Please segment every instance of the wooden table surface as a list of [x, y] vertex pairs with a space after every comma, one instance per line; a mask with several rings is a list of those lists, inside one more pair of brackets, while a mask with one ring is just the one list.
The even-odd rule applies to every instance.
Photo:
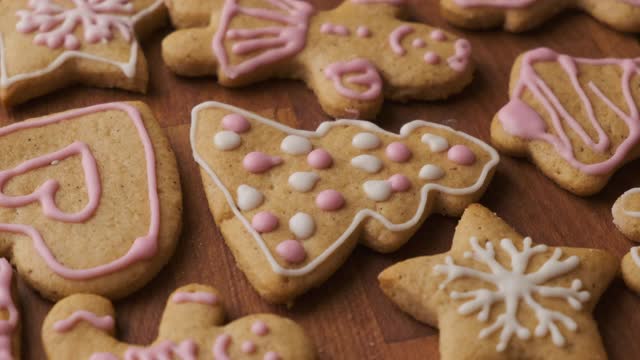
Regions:
[[[148, 103], [165, 129], [178, 158], [184, 199], [184, 226], [178, 249], [169, 264], [143, 289], [116, 304], [119, 337], [130, 342], [146, 345], [154, 339], [167, 296], [176, 287], [193, 282], [212, 285], [222, 291], [229, 319], [256, 312], [272, 312], [297, 320], [315, 341], [320, 359], [439, 359], [437, 330], [419, 323], [395, 308], [379, 290], [376, 279], [379, 272], [394, 263], [412, 257], [448, 251], [457, 220], [433, 215], [403, 248], [391, 255], [381, 255], [362, 247], [357, 248], [345, 265], [323, 285], [299, 298], [292, 309], [269, 305], [259, 298], [236, 266], [209, 212], [196, 163], [192, 159], [188, 136], [191, 107], [206, 100], [217, 100], [276, 117], [282, 122], [310, 130], [329, 118], [322, 112], [314, 96], [300, 81], [271, 81], [241, 90], [223, 89], [212, 79], [183, 79], [172, 75], [162, 63], [160, 42], [171, 30], [167, 28], [146, 41], [144, 49], [150, 64], [150, 88], [146, 96], [117, 91], [77, 87], [37, 99], [9, 111], [0, 110], [0, 123], [4, 124], [46, 114], [103, 102], [138, 99]], [[439, 17], [438, 0], [415, 0], [410, 3], [416, 19], [465, 35], [472, 42], [477, 69], [473, 83], [462, 93], [446, 101], [430, 103], [386, 103], [377, 120], [383, 128], [396, 131], [407, 121], [421, 119], [442, 123], [488, 141], [490, 120], [507, 99], [507, 87], [512, 63], [519, 53], [538, 46], [547, 46], [567, 54], [591, 57], [637, 57], [640, 53], [640, 46], [634, 37], [614, 32], [583, 14], [566, 13], [554, 19], [541, 29], [522, 35], [510, 35], [500, 31], [466, 32], [454, 29]], [[601, 248], [622, 257], [632, 245], [613, 226], [610, 209], [615, 199], [627, 189], [640, 185], [636, 161], [619, 171], [601, 194], [588, 198], [580, 198], [560, 189], [527, 162], [503, 156], [494, 180], [481, 202], [497, 213], [522, 233], [540, 243]], [[603, 296], [595, 312], [610, 359], [640, 359], [640, 300], [617, 279]], [[39, 329], [51, 304], [20, 282], [20, 297], [22, 306], [24, 359], [45, 359]], [[331, 8], [341, 1], [315, 0], [318, 8]]]

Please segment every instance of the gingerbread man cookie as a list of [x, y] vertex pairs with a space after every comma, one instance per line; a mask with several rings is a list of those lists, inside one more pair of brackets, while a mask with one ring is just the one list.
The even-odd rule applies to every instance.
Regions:
[[175, 248], [181, 224], [181, 192], [175, 157], [165, 136], [146, 105], [137, 102], [103, 104], [24, 121], [0, 128], [0, 147], [6, 150], [0, 161], [0, 254], [11, 258], [21, 276], [47, 298], [54, 299], [78, 292], [96, 293], [112, 298], [123, 297], [147, 283], [168, 260]]
[[192, 113], [191, 142], [195, 159], [200, 164], [203, 181], [212, 214], [239, 266], [257, 291], [268, 301], [280, 303], [289, 301], [310, 288], [320, 284], [344, 262], [359, 240], [376, 251], [391, 252], [403, 245], [420, 226], [430, 213], [458, 216], [466, 206], [480, 197], [490, 182], [499, 158], [493, 149], [479, 140], [441, 125], [417, 120], [404, 125], [399, 135], [388, 132], [367, 121], [341, 120], [322, 123], [315, 132], [293, 129], [276, 122], [225, 104], [210, 102], [197, 106]]
[[640, 0], [634, 0], [440, 0], [441, 12], [446, 19], [457, 26], [472, 29], [484, 29], [503, 26], [505, 30], [513, 32], [521, 32], [531, 29], [540, 25], [550, 18], [566, 10], [579, 9], [589, 14], [598, 20], [617, 30], [627, 32], [640, 32]]
[[324, 111], [336, 118], [374, 118], [380, 108], [384, 98], [401, 101], [442, 99], [460, 91], [472, 80], [471, 46], [468, 41], [429, 26], [400, 20], [403, 8], [399, 1], [374, 1], [348, 0], [332, 11], [317, 11], [308, 3], [298, 0], [227, 0], [215, 3], [210, 25], [206, 27], [180, 30], [167, 37], [163, 42], [163, 58], [170, 69], [179, 75], [192, 76], [217, 75], [220, 85], [232, 87], [244, 86], [270, 78], [291, 78], [303, 80], [315, 93]]
[[164, 0], [167, 7], [172, 24], [178, 29], [197, 27], [206, 27], [209, 23], [212, 11], [217, 7], [220, 7], [224, 0]]
[[92, 86], [123, 89], [140, 92], [146, 92], [148, 78], [146, 61], [137, 39], [146, 36], [165, 22], [166, 10], [161, 0], [13, 0], [0, 2], [0, 101], [6, 106], [14, 105], [76, 83]]
[[314, 346], [301, 327], [291, 320], [269, 314], [250, 315], [224, 325], [224, 311], [218, 291], [205, 285], [191, 284], [176, 290], [169, 298], [160, 325], [158, 337], [151, 345], [145, 347], [120, 342], [113, 337], [115, 323], [113, 306], [107, 299], [94, 295], [74, 295], [64, 299], [55, 305], [44, 321], [42, 332], [44, 347], [50, 360], [84, 359], [88, 360], [181, 359], [186, 360], [209, 359], [224, 360], [235, 359], [294, 360], [310, 360], [315, 358]]
[[13, 276], [13, 269], [6, 259], [0, 257], [0, 312], [3, 312], [0, 316], [0, 359], [7, 360], [20, 359], [21, 348], [20, 343], [20, 330], [21, 326], [20, 319], [20, 314], [17, 303], [17, 299], [16, 282]]
[[598, 300], [616, 274], [619, 261], [614, 256], [601, 250], [535, 245], [529, 237], [524, 238], [489, 210], [479, 205], [471, 205], [464, 213], [456, 229], [451, 250], [444, 254], [414, 258], [392, 266], [379, 275], [381, 289], [395, 304], [418, 320], [440, 328], [440, 351], [442, 360], [491, 359], [606, 359], [606, 354], [599, 335], [597, 325], [591, 314]]

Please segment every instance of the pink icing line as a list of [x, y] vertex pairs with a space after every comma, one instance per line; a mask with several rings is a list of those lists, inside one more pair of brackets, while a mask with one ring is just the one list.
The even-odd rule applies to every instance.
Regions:
[[[587, 174], [600, 175], [612, 171], [623, 162], [626, 156], [640, 140], [640, 113], [633, 97], [631, 89], [631, 78], [640, 71], [635, 61], [631, 59], [596, 59], [574, 58], [559, 54], [547, 48], [539, 48], [526, 53], [523, 58], [518, 82], [511, 96], [511, 100], [498, 114], [499, 120], [506, 132], [528, 140], [541, 140], [553, 145], [560, 155], [574, 167]], [[614, 103], [591, 81], [588, 85], [592, 92], [628, 125], [629, 135], [620, 145], [609, 159], [600, 163], [586, 164], [578, 160], [575, 156], [571, 142], [562, 123], [562, 119], [592, 151], [603, 153], [610, 145], [610, 141], [597, 118], [590, 100], [578, 79], [578, 64], [599, 65], [617, 65], [622, 69], [621, 90], [630, 113], [626, 113]], [[578, 121], [567, 111], [553, 92], [535, 71], [534, 64], [541, 61], [557, 61], [565, 71], [585, 110], [587, 117], [598, 135], [598, 143], [593, 141]], [[550, 116], [552, 126], [556, 135], [547, 132], [544, 120], [529, 106], [520, 99], [525, 90], [529, 90]]]
[[122, 257], [107, 264], [87, 269], [71, 269], [58, 262], [53, 255], [39, 232], [33, 227], [28, 225], [0, 223], [0, 231], [15, 233], [21, 233], [32, 238], [36, 250], [52, 271], [65, 278], [75, 280], [84, 280], [106, 275], [120, 270], [138, 261], [150, 258], [156, 253], [160, 218], [159, 199], [158, 201], [155, 156], [152, 144], [138, 110], [132, 106], [120, 103], [108, 103], [69, 111], [64, 113], [52, 115], [39, 120], [16, 123], [0, 129], [0, 136], [5, 136], [20, 130], [40, 127], [67, 120], [77, 117], [98, 112], [113, 110], [119, 110], [127, 113], [137, 130], [145, 151], [149, 201], [150, 205], [150, 223], [148, 233], [144, 236], [137, 238], [127, 253]]
[[5, 320], [0, 320], [0, 358], [9, 360], [13, 359], [11, 338], [18, 321], [19, 313], [13, 301], [11, 284], [12, 280], [13, 270], [11, 266], [6, 259], [2, 258], [0, 260], [0, 308], [6, 309], [9, 315], [9, 318]]
[[392, 31], [389, 36], [389, 43], [393, 52], [398, 55], [402, 56], [406, 54], [406, 50], [402, 47], [401, 42], [406, 36], [414, 32], [414, 28], [406, 24], [399, 26]]
[[[166, 359], [173, 359], [174, 355], [183, 360], [197, 360], [197, 355], [198, 347], [194, 340], [188, 339], [181, 342], [177, 345], [169, 339], [155, 345], [146, 348], [140, 347], [130, 347], [125, 351], [123, 359], [128, 360]], [[93, 353], [89, 359], [90, 360], [118, 360], [118, 357], [111, 353]]]
[[[488, 7], [505, 8], [520, 8], [529, 6], [533, 4], [539, 0], [454, 0], [456, 4], [462, 7], [479, 7], [484, 6]], [[640, 0], [619, 0], [621, 1], [634, 6], [640, 6]]]
[[231, 343], [231, 336], [227, 334], [220, 334], [216, 339], [213, 346], [212, 350], [215, 360], [230, 360], [229, 356], [227, 351]]
[[[305, 2], [293, 0], [264, 0], [280, 10], [245, 7], [239, 5], [236, 0], [226, 0], [220, 16], [220, 24], [213, 38], [212, 47], [224, 74], [232, 79], [251, 72], [265, 65], [279, 61], [295, 55], [303, 49], [306, 43], [306, 37], [310, 17], [314, 11], [313, 7]], [[229, 30], [231, 19], [240, 14], [264, 20], [276, 22], [282, 25], [261, 28]], [[258, 54], [236, 65], [231, 66], [225, 45], [225, 38], [241, 40], [232, 46], [232, 51], [237, 54], [243, 54], [259, 50], [265, 50]]]
[[218, 299], [216, 295], [208, 292], [176, 292], [172, 297], [172, 301], [177, 304], [190, 303], [197, 303], [205, 305], [218, 305]]
[[398, 6], [398, 5], [402, 5], [406, 3], [406, 0], [351, 0], [352, 3], [361, 4], [386, 4]]
[[329, 23], [325, 23], [323, 24], [322, 24], [320, 29], [321, 33], [342, 36], [349, 36], [350, 32], [348, 28], [343, 25], [337, 25]]
[[458, 39], [455, 43], [455, 54], [448, 58], [447, 61], [450, 67], [455, 71], [459, 72], [463, 72], [467, 67], [469, 62], [469, 58], [472, 50], [471, 45], [466, 39]]
[[85, 310], [79, 310], [74, 312], [71, 316], [66, 319], [60, 320], [53, 324], [54, 331], [61, 333], [68, 332], [77, 325], [80, 321], [84, 321], [101, 330], [106, 331], [111, 331], [115, 325], [113, 317], [108, 315], [100, 317], [95, 314]]
[[[378, 72], [373, 64], [365, 59], [356, 59], [346, 62], [337, 62], [330, 65], [324, 70], [325, 75], [328, 79], [332, 80], [337, 91], [344, 96], [356, 100], [370, 101], [376, 99], [381, 95], [382, 87], [382, 81]], [[343, 76], [345, 82], [366, 86], [368, 88], [363, 92], [358, 92], [343, 85]], [[346, 73], [351, 76], [345, 77]]]

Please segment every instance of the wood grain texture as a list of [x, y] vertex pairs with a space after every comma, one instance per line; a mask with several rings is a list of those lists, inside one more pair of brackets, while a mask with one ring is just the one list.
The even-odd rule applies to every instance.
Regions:
[[[287, 124], [310, 130], [329, 118], [322, 112], [313, 94], [300, 82], [272, 81], [241, 90], [226, 90], [210, 79], [184, 79], [175, 77], [163, 66], [160, 54], [160, 42], [170, 28], [144, 43], [151, 70], [150, 90], [147, 96], [99, 89], [73, 88], [35, 100], [9, 111], [0, 110], [0, 123], [4, 124], [68, 109], [117, 100], [142, 100], [148, 103], [165, 129], [177, 154], [184, 193], [185, 223], [178, 250], [167, 267], [146, 287], [116, 305], [120, 338], [143, 345], [154, 339], [166, 298], [174, 288], [192, 282], [199, 282], [217, 287], [223, 293], [230, 319], [254, 312], [272, 312], [290, 317], [303, 325], [315, 341], [321, 359], [439, 359], [437, 330], [418, 323], [396, 309], [378, 290], [376, 277], [381, 270], [398, 261], [412, 257], [443, 252], [449, 249], [456, 219], [432, 216], [410, 242], [395, 254], [383, 255], [359, 247], [341, 269], [325, 284], [301, 297], [292, 308], [268, 305], [258, 297], [238, 269], [211, 217], [188, 140], [190, 108], [205, 100], [218, 100], [276, 117]], [[398, 104], [387, 102], [378, 118], [382, 127], [396, 132], [407, 120], [422, 119], [443, 123], [488, 141], [490, 121], [495, 113], [507, 100], [507, 88], [511, 65], [518, 54], [533, 47], [547, 46], [571, 55], [591, 57], [631, 57], [640, 55], [640, 46], [632, 36], [616, 33], [582, 14], [565, 14], [536, 31], [521, 35], [510, 35], [499, 31], [465, 32], [449, 27], [438, 15], [437, 0], [414, 0], [411, 4], [415, 18], [465, 35], [473, 44], [477, 71], [472, 85], [461, 94], [443, 102]], [[482, 202], [521, 232], [540, 243], [601, 248], [606, 249], [621, 257], [633, 245], [614, 228], [609, 210], [617, 197], [629, 188], [640, 185], [637, 175], [638, 162], [631, 163], [616, 174], [604, 191], [593, 197], [579, 198], [557, 187], [526, 161], [503, 157], [495, 178]], [[595, 312], [610, 359], [640, 358], [640, 343], [636, 340], [640, 329], [640, 298], [624, 287], [622, 280], [616, 280], [604, 295]], [[41, 323], [51, 305], [21, 283], [20, 290], [24, 321], [23, 346], [25, 359], [45, 359], [39, 334]], [[334, 7], [339, 1], [315, 0], [315, 4], [322, 8]]]

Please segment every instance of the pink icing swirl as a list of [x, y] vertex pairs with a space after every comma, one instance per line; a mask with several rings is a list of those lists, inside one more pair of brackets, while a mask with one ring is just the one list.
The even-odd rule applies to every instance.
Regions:
[[457, 72], [463, 72], [467, 67], [469, 63], [469, 59], [472, 51], [471, 45], [468, 40], [464, 39], [458, 39], [455, 43], [455, 54], [448, 58], [447, 62], [452, 69]]
[[322, 24], [320, 29], [321, 33], [334, 35], [341, 36], [347, 36], [351, 35], [349, 30], [346, 26], [342, 25], [338, 25], [330, 23], [326, 23]]
[[[382, 80], [374, 65], [366, 59], [356, 59], [346, 62], [337, 62], [330, 65], [325, 68], [324, 73], [327, 78], [333, 82], [336, 89], [341, 95], [354, 100], [371, 101], [380, 97], [382, 90]], [[342, 82], [358, 85], [365, 86], [366, 90], [360, 92], [347, 87]]]

